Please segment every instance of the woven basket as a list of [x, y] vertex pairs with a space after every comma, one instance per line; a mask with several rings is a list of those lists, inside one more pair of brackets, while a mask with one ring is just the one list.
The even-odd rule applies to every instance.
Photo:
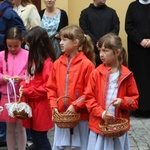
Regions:
[[[32, 116], [32, 112], [31, 108], [27, 103], [23, 102], [21, 102], [22, 92], [21, 90], [19, 93], [19, 98], [17, 102], [17, 98], [15, 86], [15, 83], [13, 79], [9, 79], [9, 82], [7, 84], [7, 91], [8, 103], [5, 104], [6, 110], [7, 108], [8, 114], [9, 116], [14, 118], [15, 117], [21, 119], [27, 119], [25, 118], [30, 117]], [[14, 96], [14, 102], [10, 102], [10, 87], [12, 88]]]
[[28, 114], [23, 110], [19, 112], [15, 110], [16, 111], [13, 111], [14, 116], [19, 119], [27, 119], [28, 118]]
[[[32, 112], [31, 108], [27, 103], [23, 102], [21, 102], [22, 92], [20, 92], [20, 94], [18, 102], [16, 102], [17, 106], [17, 107], [13, 112], [14, 116], [19, 119], [27, 119], [29, 116], [29, 111], [31, 113]], [[24, 107], [25, 108], [20, 110], [20, 107], [19, 109], [20, 105], [23, 105]]]
[[[110, 124], [107, 120], [105, 120], [101, 123], [99, 125], [100, 129], [104, 134], [106, 137], [112, 138], [116, 138], [121, 136], [125, 133], [127, 128], [128, 128], [128, 120], [124, 118], [116, 118], [114, 122]], [[112, 103], [110, 103], [107, 108], [106, 111], [105, 115], [107, 113], [108, 109]], [[105, 116], [104, 118], [106, 118]]]
[[53, 120], [59, 128], [74, 128], [78, 123], [80, 119], [80, 115], [79, 113], [75, 113], [67, 114], [65, 112], [63, 113], [56, 113], [54, 110], [56, 106], [56, 105], [60, 99], [64, 98], [68, 98], [72, 100], [74, 100], [68, 96], [62, 96], [60, 97], [56, 100], [55, 105], [53, 109]]

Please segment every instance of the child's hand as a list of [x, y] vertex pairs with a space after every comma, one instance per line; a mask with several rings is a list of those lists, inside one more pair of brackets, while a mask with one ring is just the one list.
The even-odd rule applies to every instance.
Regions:
[[[57, 108], [54, 108], [54, 112], [52, 113], [59, 113]], [[52, 121], [54, 121], [54, 118], [52, 114]]]
[[7, 83], [7, 81], [8, 83], [10, 78], [11, 80], [11, 76], [5, 75], [3, 77], [3, 81]]
[[113, 106], [119, 108], [121, 104], [122, 100], [121, 98], [117, 98], [113, 100]]
[[74, 113], [75, 113], [75, 109], [74, 109], [73, 105], [70, 105], [66, 111], [67, 114]]
[[19, 94], [22, 95], [23, 95], [23, 86], [20, 86], [19, 90]]
[[107, 114], [104, 114], [104, 120], [107, 120], [108, 123], [113, 123], [115, 120], [115, 116], [111, 114], [108, 112], [107, 113], [105, 112]]
[[22, 78], [19, 76], [16, 75], [11, 78], [14, 79], [15, 83], [18, 83], [22, 81]]

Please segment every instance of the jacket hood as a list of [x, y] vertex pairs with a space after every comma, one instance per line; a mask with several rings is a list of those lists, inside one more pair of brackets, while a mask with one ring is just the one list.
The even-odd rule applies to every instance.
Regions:
[[[82, 59], [87, 59], [87, 58], [83, 52], [79, 52], [79, 53], [75, 55], [72, 59], [71, 64], [74, 64], [79, 63], [77, 62], [84, 60]], [[69, 59], [69, 56], [66, 52], [64, 55], [60, 56], [59, 60], [60, 60], [61, 63], [66, 64], [67, 60], [68, 57]]]
[[[96, 69], [98, 70], [98, 73], [99, 71], [102, 75], [106, 75], [107, 71], [109, 73], [111, 69], [111, 67], [105, 67], [104, 64], [99, 65]], [[130, 75], [128, 74], [132, 74], [132, 72], [126, 67], [122, 65], [121, 66], [121, 75], [120, 79], [125, 78], [123, 77]]]
[[11, 2], [5, 1], [4, 2], [0, 4], [0, 16], [2, 16], [5, 11], [8, 7], [12, 7], [12, 6]]

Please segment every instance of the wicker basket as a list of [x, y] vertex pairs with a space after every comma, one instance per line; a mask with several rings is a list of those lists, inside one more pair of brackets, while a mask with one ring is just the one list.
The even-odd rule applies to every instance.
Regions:
[[14, 111], [13, 112], [14, 117], [18, 118], [19, 119], [27, 119], [27, 118], [32, 116], [32, 112], [31, 108], [27, 103], [23, 102], [21, 102], [22, 93], [20, 93], [19, 99], [17, 103], [16, 101], [16, 106]]
[[56, 105], [60, 99], [64, 98], [68, 98], [72, 100], [74, 100], [68, 96], [62, 96], [60, 97], [56, 100], [55, 105], [53, 109], [53, 120], [59, 128], [74, 128], [78, 123], [80, 119], [80, 114], [78, 113], [66, 114], [65, 112], [63, 113], [56, 113], [54, 110], [56, 106]]
[[[127, 128], [128, 128], [128, 120], [124, 118], [116, 118], [114, 122], [110, 124], [107, 120], [105, 120], [101, 123], [99, 125], [100, 129], [104, 134], [106, 137], [112, 138], [116, 138], [121, 136], [125, 133]], [[107, 108], [106, 111], [105, 115], [107, 113], [108, 109], [112, 103], [110, 103]], [[104, 118], [106, 118], [105, 116]]]
[[[21, 90], [19, 93], [19, 100], [17, 101], [16, 89], [15, 88], [15, 83], [13, 79], [9, 79], [9, 82], [7, 84], [7, 91], [8, 103], [5, 104], [6, 110], [7, 108], [8, 114], [9, 116], [14, 118], [15, 117], [21, 119], [26, 119], [28, 117], [32, 117], [32, 112], [31, 108], [27, 103], [23, 102], [21, 102], [22, 92]], [[10, 87], [12, 88], [14, 96], [14, 102], [10, 102]]]
[[14, 116], [19, 119], [24, 119], [28, 118], [28, 114], [24, 111], [26, 110], [23, 110], [19, 112], [16, 110], [14, 111], [13, 112]]

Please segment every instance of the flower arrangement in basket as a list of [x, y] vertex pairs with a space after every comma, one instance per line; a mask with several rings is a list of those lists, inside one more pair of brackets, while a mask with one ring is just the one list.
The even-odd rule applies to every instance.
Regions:
[[[8, 115], [14, 118], [15, 117], [19, 119], [25, 119], [29, 117], [29, 118], [32, 117], [32, 112], [31, 108], [27, 103], [23, 102], [21, 102], [22, 93], [20, 91], [19, 99], [17, 103], [16, 96], [17, 98], [14, 84], [14, 82], [11, 78], [9, 82], [7, 85], [7, 90], [8, 102], [9, 103], [5, 104], [6, 108], [8, 111]], [[11, 84], [14, 94], [14, 102], [10, 102], [9, 89], [9, 84]]]
[[74, 113], [68, 114], [64, 112], [64, 113], [55, 112], [56, 105], [60, 99], [64, 98], [68, 98], [72, 100], [74, 100], [68, 96], [62, 96], [58, 98], [55, 103], [53, 110], [53, 120], [59, 128], [74, 128], [78, 123], [80, 119], [80, 114], [78, 113]]
[[[124, 118], [116, 118], [112, 123], [108, 123], [107, 119], [105, 118], [107, 117], [103, 117], [106, 119], [101, 123], [99, 125], [100, 129], [104, 134], [106, 137], [112, 138], [116, 138], [121, 136], [125, 133], [127, 128], [128, 128], [128, 120]], [[111, 104], [114, 104], [111, 102], [108, 106], [106, 110], [105, 116]]]

